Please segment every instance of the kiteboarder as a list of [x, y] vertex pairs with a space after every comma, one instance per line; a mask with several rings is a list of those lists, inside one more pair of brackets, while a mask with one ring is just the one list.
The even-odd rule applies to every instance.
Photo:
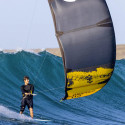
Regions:
[[24, 76], [24, 80], [23, 78], [24, 82], [24, 85], [21, 86], [22, 95], [23, 95], [20, 108], [20, 114], [23, 114], [24, 111], [26, 106], [27, 105], [30, 112], [30, 115], [32, 119], [33, 117], [33, 97], [32, 93], [34, 92], [34, 86], [31, 84], [29, 84], [29, 77], [28, 76]]

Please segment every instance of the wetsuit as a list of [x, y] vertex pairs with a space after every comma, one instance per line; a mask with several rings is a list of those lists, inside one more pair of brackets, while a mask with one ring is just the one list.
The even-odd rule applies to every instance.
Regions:
[[27, 84], [29, 85], [22, 85], [21, 88], [22, 93], [23, 97], [21, 103], [21, 107], [20, 105], [21, 109], [19, 110], [23, 112], [27, 104], [29, 110], [29, 108], [33, 108], [33, 95], [29, 95], [25, 95], [25, 93], [31, 93], [32, 94], [34, 91], [34, 86], [31, 84]]

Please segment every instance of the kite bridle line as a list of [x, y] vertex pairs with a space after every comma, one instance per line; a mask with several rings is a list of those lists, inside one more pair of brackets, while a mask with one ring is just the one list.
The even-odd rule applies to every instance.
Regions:
[[[27, 37], [26, 44], [24, 48], [24, 51], [27, 49], [28, 45], [31, 32], [33, 20], [36, 12], [36, 8], [38, 0], [35, 0], [33, 11], [32, 18], [31, 16], [31, 21], [29, 27], [28, 34], [27, 32]], [[22, 60], [24, 58], [24, 54], [22, 54]], [[34, 79], [33, 81], [35, 81]], [[28, 68], [27, 67], [27, 69], [28, 69]]]
[[[24, 52], [26, 50], [30, 41], [29, 41], [32, 27], [33, 20], [36, 12], [36, 9], [38, 0], [35, 0], [35, 2], [33, 12], [31, 19], [30, 25], [29, 28], [27, 35], [27, 39], [26, 44], [24, 48]], [[37, 74], [33, 80], [33, 84], [37, 83], [36, 82], [37, 77], [38, 78], [40, 71], [45, 61], [47, 54], [46, 50], [45, 53], [46, 51], [45, 56], [41, 65], [38, 72], [37, 73]], [[65, 88], [63, 87], [59, 87], [57, 88], [47, 89], [45, 90], [37, 91], [37, 93], [41, 92], [45, 92], [52, 91], [62, 88]], [[24, 58], [24, 54], [22, 54], [22, 60]], [[27, 69], [28, 69], [28, 68], [27, 67]], [[43, 80], [42, 79], [42, 81], [43, 81]], [[35, 95], [35, 94], [34, 93], [34, 95]]]
[[33, 13], [31, 19], [30, 26], [29, 24], [29, 29], [27, 35], [27, 40], [26, 45], [24, 50], [26, 50], [28, 46], [30, 36], [32, 28], [33, 21], [36, 11], [37, 4], [38, 0], [35, 0], [34, 8], [33, 9]]
[[[25, 45], [24, 49], [21, 50], [23, 51], [24, 50], [25, 51], [27, 49], [29, 41], [31, 31], [32, 27], [33, 20], [35, 15], [37, 3], [37, 0], [35, 0], [33, 12], [31, 19], [30, 26], [29, 24], [29, 29], [27, 35], [26, 45]], [[24, 54], [22, 53], [22, 59], [24, 59]]]

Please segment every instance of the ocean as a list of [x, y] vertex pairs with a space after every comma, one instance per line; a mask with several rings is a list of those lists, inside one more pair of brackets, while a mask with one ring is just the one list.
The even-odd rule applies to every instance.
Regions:
[[[51, 54], [45, 51], [38, 53], [38, 54], [30, 52], [25, 51], [21, 51], [13, 53], [4, 53], [2, 50], [0, 53], [0, 125], [35, 125], [39, 124], [44, 125], [125, 125], [125, 94], [125, 59], [117, 60], [115, 65], [115, 69], [111, 78], [107, 85], [98, 92], [90, 96], [85, 97], [76, 99], [68, 100], [60, 102], [61, 98], [63, 98], [65, 94], [64, 87], [65, 89], [65, 78], [62, 58]], [[29, 111], [27, 107], [26, 108], [23, 115], [19, 115], [20, 109], [20, 105], [22, 97], [20, 86], [24, 84], [23, 79], [25, 75], [30, 77], [30, 83], [34, 85], [35, 89], [35, 94], [38, 94], [34, 98], [34, 119], [50, 120], [48, 121], [38, 121], [30, 119]]]

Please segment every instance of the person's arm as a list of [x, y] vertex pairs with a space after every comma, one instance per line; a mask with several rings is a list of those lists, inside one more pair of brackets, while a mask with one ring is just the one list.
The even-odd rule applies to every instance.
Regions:
[[30, 95], [32, 93], [29, 93], [25, 92], [24, 88], [25, 87], [21, 86], [22, 95], [25, 96], [26, 95]]
[[25, 95], [25, 91], [23, 87], [24, 86], [21, 86], [21, 90], [23, 97]]
[[25, 93], [25, 95], [32, 95], [34, 92], [34, 87], [35, 86], [31, 85], [30, 92], [29, 93]]
[[31, 88], [30, 93], [33, 94], [34, 92], [34, 87], [31, 83], [31, 87], [30, 90]]

